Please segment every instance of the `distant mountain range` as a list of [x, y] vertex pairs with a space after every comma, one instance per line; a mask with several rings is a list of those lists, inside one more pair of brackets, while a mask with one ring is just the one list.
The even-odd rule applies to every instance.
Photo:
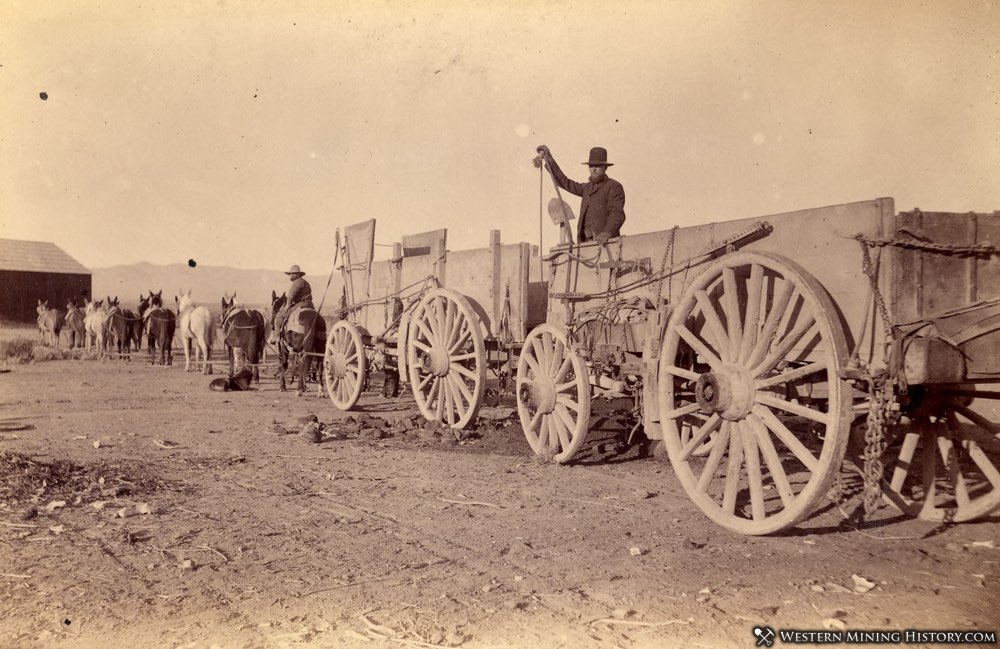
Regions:
[[[279, 294], [287, 290], [290, 278], [282, 271], [259, 269], [251, 270], [220, 266], [197, 266], [192, 268], [184, 264], [157, 265], [144, 263], [92, 269], [92, 294], [95, 299], [113, 298], [117, 296], [123, 306], [134, 308], [138, 302], [139, 296], [162, 290], [165, 306], [173, 306], [175, 297], [189, 290], [195, 303], [218, 311], [223, 295], [232, 295], [235, 291], [237, 302], [256, 307], [269, 306], [272, 289]], [[328, 278], [306, 275], [307, 279], [313, 287], [314, 295], [318, 301]]]

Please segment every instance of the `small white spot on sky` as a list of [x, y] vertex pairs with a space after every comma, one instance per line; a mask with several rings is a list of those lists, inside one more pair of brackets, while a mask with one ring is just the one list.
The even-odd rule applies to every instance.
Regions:
[[765, 142], [765, 138], [764, 134], [760, 132], [757, 132], [753, 134], [752, 138], [755, 145], [761, 145]]
[[530, 134], [530, 127], [526, 124], [522, 123], [515, 126], [515, 132], [519, 137], [524, 138], [528, 137]]

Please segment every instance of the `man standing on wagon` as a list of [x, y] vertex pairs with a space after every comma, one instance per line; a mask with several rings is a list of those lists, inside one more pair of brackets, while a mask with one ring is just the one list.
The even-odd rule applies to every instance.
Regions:
[[620, 229], [626, 218], [624, 210], [625, 196], [622, 184], [607, 176], [607, 167], [612, 166], [607, 160], [607, 149], [600, 147], [595, 147], [590, 150], [589, 161], [582, 163], [589, 167], [590, 174], [589, 182], [582, 183], [568, 179], [556, 163], [546, 145], [540, 145], [537, 150], [545, 159], [547, 167], [552, 173], [558, 186], [582, 198], [577, 242], [593, 241], [601, 245], [605, 244], [609, 238], [620, 236]]
[[287, 294], [287, 301], [285, 306], [278, 314], [275, 324], [275, 333], [280, 332], [292, 311], [299, 306], [314, 309], [312, 298], [311, 286], [304, 277], [305, 273], [301, 271], [299, 265], [292, 265], [290, 270], [286, 272], [291, 282]]

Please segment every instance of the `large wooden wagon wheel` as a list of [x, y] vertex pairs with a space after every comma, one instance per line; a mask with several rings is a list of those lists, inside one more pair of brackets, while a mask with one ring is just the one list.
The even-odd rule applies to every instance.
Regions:
[[965, 522], [984, 516], [1000, 507], [1000, 426], [997, 414], [1000, 407], [1000, 392], [971, 384], [966, 386], [911, 386], [910, 391], [917, 404], [907, 417], [909, 424], [893, 427], [883, 460], [884, 469], [883, 496], [889, 503], [908, 515], [934, 521]]
[[522, 429], [532, 449], [538, 456], [549, 457], [557, 463], [566, 463], [579, 451], [587, 436], [591, 406], [591, 392], [586, 364], [568, 343], [566, 335], [561, 329], [549, 324], [541, 324], [532, 330], [524, 342], [518, 362], [516, 382], [517, 404]]
[[357, 326], [345, 320], [340, 320], [332, 326], [327, 339], [323, 367], [324, 382], [331, 400], [338, 409], [349, 410], [356, 404], [360, 397], [366, 379], [367, 361], [364, 351], [362, 338]]
[[703, 512], [723, 527], [745, 534], [768, 534], [790, 527], [810, 514], [829, 488], [843, 461], [852, 416], [849, 386], [838, 376], [848, 349], [837, 312], [822, 286], [797, 264], [778, 255], [743, 251], [725, 255], [694, 280], [676, 306], [664, 337], [658, 369], [658, 404], [667, 452], [674, 469], [687, 493]]
[[473, 421], [481, 405], [485, 389], [487, 362], [484, 341], [479, 320], [465, 297], [446, 289], [433, 289], [422, 299], [408, 320], [405, 349], [407, 370], [411, 387], [419, 410], [427, 420], [441, 422], [457, 429], [464, 428]]

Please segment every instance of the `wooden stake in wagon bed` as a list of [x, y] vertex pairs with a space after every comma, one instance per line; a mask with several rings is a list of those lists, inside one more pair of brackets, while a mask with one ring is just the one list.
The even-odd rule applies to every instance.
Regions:
[[1000, 274], [996, 273], [998, 250], [988, 242], [1000, 240], [1000, 214], [896, 213], [891, 197], [749, 219], [622, 236], [603, 245], [560, 243], [546, 256], [549, 293], [545, 321], [526, 336], [517, 365], [517, 404], [524, 432], [535, 453], [565, 464], [585, 446], [593, 397], [630, 397], [635, 421], [649, 439], [662, 440], [674, 470], [692, 501], [719, 525], [744, 534], [770, 534], [793, 526], [814, 512], [838, 476], [845, 455], [854, 462], [869, 515], [882, 499], [910, 516], [947, 521], [970, 520], [1000, 509], [1000, 391], [989, 386], [1000, 381]]

